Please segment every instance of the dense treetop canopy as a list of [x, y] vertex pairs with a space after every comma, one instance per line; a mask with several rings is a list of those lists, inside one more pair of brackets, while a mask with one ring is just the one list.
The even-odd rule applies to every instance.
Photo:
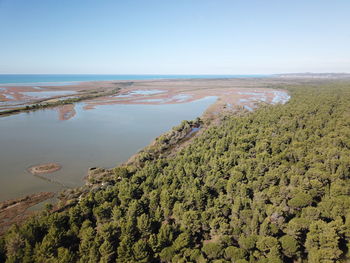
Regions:
[[225, 116], [220, 125], [212, 126], [174, 156], [160, 156], [152, 159], [142, 158], [142, 165], [115, 168], [113, 175], [108, 177], [109, 187], [95, 191], [91, 191], [70, 208], [60, 212], [46, 213], [31, 219], [19, 227], [13, 227], [0, 240], [0, 262], [223, 262], [267, 262], [345, 262], [348, 255], [350, 230], [350, 83], [337, 83], [314, 86], [287, 87], [293, 97], [286, 105], [262, 106], [254, 112], [240, 116]]

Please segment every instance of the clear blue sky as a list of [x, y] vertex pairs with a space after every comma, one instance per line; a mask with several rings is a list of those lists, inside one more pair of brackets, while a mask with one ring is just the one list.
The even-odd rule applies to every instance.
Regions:
[[344, 0], [156, 0], [0, 0], [0, 73], [73, 73], [132, 74], [255, 74], [294, 72], [350, 72], [350, 0]]

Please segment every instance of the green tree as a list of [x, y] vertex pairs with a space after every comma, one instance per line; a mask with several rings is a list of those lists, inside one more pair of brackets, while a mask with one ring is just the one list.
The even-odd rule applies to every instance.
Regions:
[[283, 235], [279, 240], [281, 244], [284, 255], [285, 255], [290, 258], [295, 257], [298, 255], [299, 246], [297, 241], [294, 237], [287, 235]]
[[292, 199], [288, 201], [288, 205], [294, 208], [300, 208], [305, 207], [311, 204], [312, 200], [312, 198], [309, 194], [301, 192], [297, 194], [292, 198]]
[[133, 245], [133, 250], [134, 260], [137, 262], [145, 262], [145, 263], [150, 261], [150, 250], [146, 242], [145, 241], [140, 239]]
[[241, 248], [239, 248], [232, 246], [230, 246], [225, 249], [224, 254], [226, 259], [231, 261], [232, 262], [237, 262], [235, 261], [244, 259], [247, 255], [246, 251]]
[[67, 249], [62, 247], [59, 247], [57, 251], [57, 263], [70, 263], [75, 261], [75, 258], [73, 253]]
[[321, 220], [317, 220], [319, 221], [313, 222], [310, 226], [310, 230], [308, 234], [306, 239], [305, 246], [308, 252], [308, 259], [310, 263], [323, 262], [332, 262], [337, 261], [340, 257], [342, 253], [339, 247], [339, 237], [336, 230], [332, 225]]
[[209, 259], [215, 259], [220, 258], [223, 254], [223, 247], [218, 243], [211, 242], [203, 245], [202, 250]]

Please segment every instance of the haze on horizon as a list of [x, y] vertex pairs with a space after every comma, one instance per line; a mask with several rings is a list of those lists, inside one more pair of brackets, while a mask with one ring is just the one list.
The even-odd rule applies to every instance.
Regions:
[[350, 18], [348, 14], [350, 9], [350, 1], [340, 0], [279, 1], [275, 0], [260, 1], [228, 0], [187, 0], [171, 1], [151, 0], [117, 1], [107, 0], [101, 1], [87, 0], [63, 1], [45, 0], [0, 0], [0, 73], [5, 74], [13, 73], [48, 74], [60, 73], [69, 74], [246, 74], [264, 74], [294, 72], [350, 72]]

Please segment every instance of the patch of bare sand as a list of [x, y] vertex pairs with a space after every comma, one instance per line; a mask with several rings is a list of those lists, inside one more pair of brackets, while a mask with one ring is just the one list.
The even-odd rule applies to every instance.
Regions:
[[59, 116], [59, 120], [68, 120], [72, 118], [76, 115], [75, 106], [74, 104], [65, 104], [67, 105], [63, 105], [56, 108], [58, 112]]
[[36, 175], [47, 174], [55, 172], [61, 169], [61, 165], [60, 165], [57, 163], [47, 163], [45, 164], [41, 164], [32, 166], [28, 168], [28, 170], [31, 174]]

